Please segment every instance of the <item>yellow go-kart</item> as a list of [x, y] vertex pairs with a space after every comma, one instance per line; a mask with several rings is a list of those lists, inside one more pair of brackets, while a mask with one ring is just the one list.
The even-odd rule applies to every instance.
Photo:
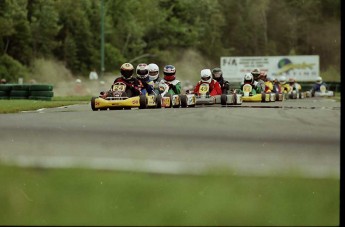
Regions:
[[243, 102], [275, 102], [277, 98], [275, 93], [267, 93], [263, 92], [259, 94], [252, 94], [253, 89], [252, 85], [248, 84], [244, 84], [242, 90], [243, 94], [242, 98]]
[[102, 95], [98, 97], [91, 97], [91, 108], [93, 111], [102, 110], [114, 110], [129, 109], [134, 108], [145, 109], [149, 107], [154, 107], [161, 108], [161, 101], [160, 96], [155, 96], [141, 95], [132, 97], [128, 97], [126, 90], [126, 84], [117, 81], [107, 93], [106, 95]]

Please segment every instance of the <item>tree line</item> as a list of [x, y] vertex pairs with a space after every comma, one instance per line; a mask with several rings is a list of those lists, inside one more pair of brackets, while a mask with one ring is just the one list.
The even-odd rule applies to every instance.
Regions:
[[101, 6], [104, 5], [104, 71], [114, 71], [124, 62], [130, 61], [134, 64], [141, 62], [153, 62], [160, 64], [176, 59], [181, 50], [192, 49], [197, 51], [217, 65], [221, 56], [264, 56], [287, 55], [320, 55], [320, 64], [321, 70], [335, 69], [340, 72], [340, 0], [171, 0], [0, 0], [0, 77], [12, 80], [30, 74], [30, 68], [34, 59], [43, 58], [55, 59], [64, 62], [65, 66], [75, 74], [87, 75], [92, 67], [101, 72]]

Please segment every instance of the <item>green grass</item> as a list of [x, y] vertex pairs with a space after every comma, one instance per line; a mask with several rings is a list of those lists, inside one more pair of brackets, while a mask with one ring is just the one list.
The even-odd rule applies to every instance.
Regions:
[[66, 97], [60, 96], [62, 97], [53, 97], [52, 101], [34, 100], [29, 100], [25, 99], [19, 100], [8, 100], [0, 99], [0, 113], [14, 113], [22, 111], [35, 110], [43, 108], [48, 108], [57, 107], [76, 104], [81, 104], [90, 102], [91, 98], [90, 96], [70, 96]]
[[339, 179], [308, 179], [296, 177], [242, 177], [223, 174], [215, 174], [207, 176], [178, 176], [109, 171], [102, 171], [79, 169], [45, 169], [23, 168], [0, 165], [0, 225], [133, 225], [168, 226], [177, 225], [188, 226], [197, 225], [217, 226], [221, 225], [234, 226], [339, 226], [340, 183]]

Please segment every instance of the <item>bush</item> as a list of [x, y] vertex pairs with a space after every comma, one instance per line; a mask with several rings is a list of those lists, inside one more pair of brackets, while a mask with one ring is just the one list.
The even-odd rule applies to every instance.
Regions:
[[0, 56], [0, 78], [4, 78], [8, 81], [6, 82], [17, 82], [19, 77], [24, 79], [28, 78], [28, 71], [26, 67], [24, 66], [18, 61], [14, 59], [10, 56], [6, 54]]

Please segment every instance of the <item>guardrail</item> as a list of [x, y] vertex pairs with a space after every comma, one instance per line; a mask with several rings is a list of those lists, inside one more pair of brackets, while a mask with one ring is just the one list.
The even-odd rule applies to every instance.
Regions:
[[28, 99], [41, 100], [45, 100], [50, 101], [54, 95], [53, 89], [53, 85], [49, 84], [0, 84], [0, 99]]

